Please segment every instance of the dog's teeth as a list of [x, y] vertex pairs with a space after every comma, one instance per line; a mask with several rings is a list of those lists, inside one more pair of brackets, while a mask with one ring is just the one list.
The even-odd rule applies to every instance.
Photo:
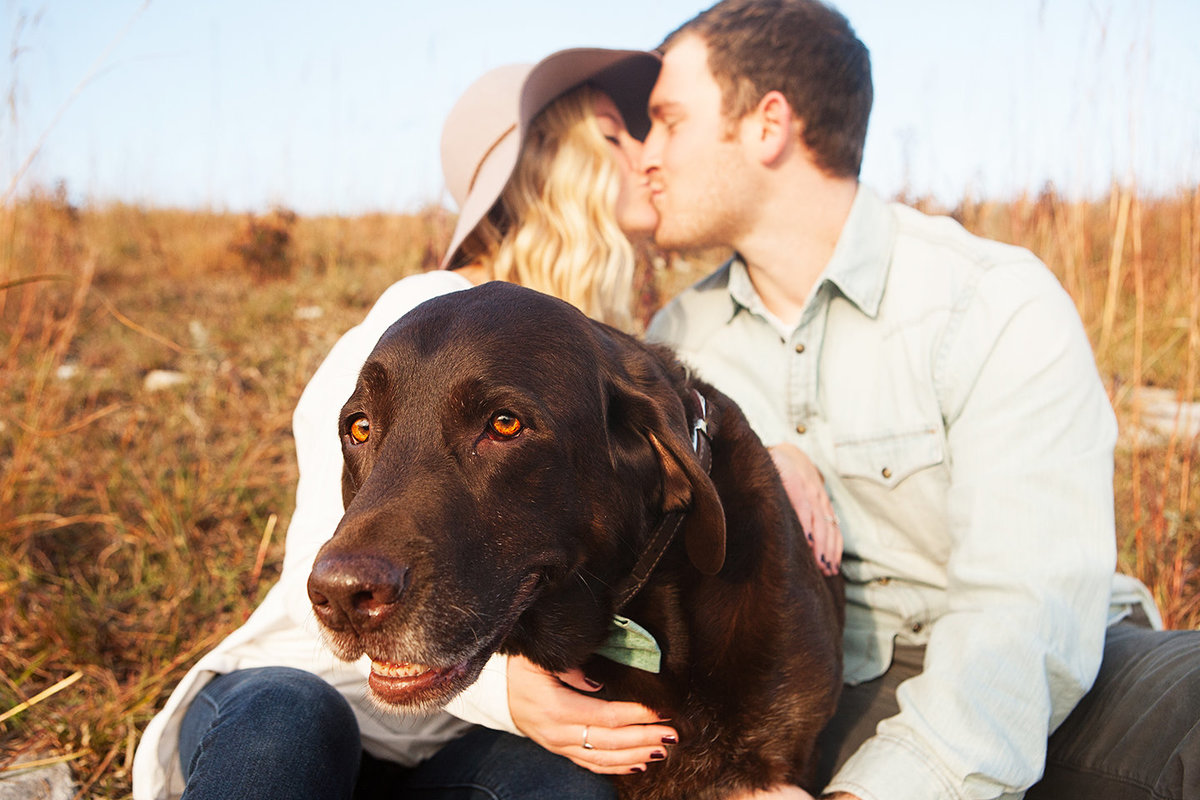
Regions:
[[401, 678], [414, 677], [428, 671], [427, 667], [421, 664], [403, 663], [384, 662], [372, 660], [371, 668], [373, 672], [383, 677], [396, 678]]

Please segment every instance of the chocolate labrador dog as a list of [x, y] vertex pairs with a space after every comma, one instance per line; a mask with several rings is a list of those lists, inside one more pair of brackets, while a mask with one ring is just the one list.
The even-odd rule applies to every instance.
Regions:
[[791, 781], [812, 790], [815, 740], [834, 709], [841, 682], [842, 585], [821, 575], [767, 451], [732, 400], [688, 374], [668, 350], [644, 343], [588, 318], [563, 301], [509, 284], [491, 283], [427, 301], [388, 329], [361, 370], [356, 390], [341, 412], [345, 514], [332, 539], [321, 549], [308, 582], [310, 599], [334, 652], [343, 659], [372, 658], [369, 688], [382, 702], [416, 710], [441, 706], [474, 681], [493, 652], [522, 655], [551, 672], [580, 666], [614, 698], [640, 702], [673, 721], [681, 740], [668, 759], [641, 774], [616, 779], [626, 798], [720, 798], [737, 791]]

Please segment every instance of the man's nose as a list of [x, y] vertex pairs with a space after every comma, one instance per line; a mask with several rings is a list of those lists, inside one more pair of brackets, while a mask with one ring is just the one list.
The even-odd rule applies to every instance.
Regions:
[[638, 168], [643, 174], [648, 174], [661, 166], [661, 142], [660, 127], [659, 123], [653, 123], [644, 141], [642, 142]]

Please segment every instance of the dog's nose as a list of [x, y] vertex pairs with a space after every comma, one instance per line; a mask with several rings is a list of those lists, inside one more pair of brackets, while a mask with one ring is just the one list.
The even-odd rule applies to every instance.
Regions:
[[399, 603], [407, 581], [407, 569], [381, 556], [360, 554], [352, 555], [331, 554], [319, 558], [315, 564], [307, 582], [308, 596], [319, 619], [331, 629], [340, 631], [350, 627], [361, 633], [372, 630], [381, 625]]

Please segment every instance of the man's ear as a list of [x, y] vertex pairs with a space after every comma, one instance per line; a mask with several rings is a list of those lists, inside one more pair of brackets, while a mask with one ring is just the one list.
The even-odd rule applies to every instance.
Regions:
[[799, 140], [801, 122], [793, 114], [789, 103], [782, 93], [777, 90], [772, 90], [764, 95], [750, 116], [753, 127], [751, 131], [755, 138], [754, 145], [758, 159], [762, 164], [770, 166], [778, 163]]

